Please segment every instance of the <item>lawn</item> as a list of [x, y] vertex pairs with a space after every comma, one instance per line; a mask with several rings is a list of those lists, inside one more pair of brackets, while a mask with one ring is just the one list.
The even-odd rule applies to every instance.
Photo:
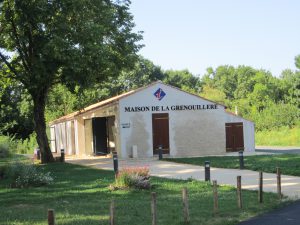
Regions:
[[[245, 169], [267, 172], [272, 173], [276, 173], [276, 167], [280, 167], [282, 174], [300, 176], [300, 154], [275, 154], [273, 155], [263, 155], [245, 156], [244, 159]], [[175, 158], [163, 159], [165, 160], [173, 162], [183, 163], [203, 166], [205, 161], [210, 161], [211, 167], [222, 168], [230, 168], [239, 169], [239, 160], [238, 156], [213, 156], [211, 157], [204, 157], [182, 158]]]
[[55, 163], [47, 165], [39, 165], [46, 171], [51, 171], [55, 178], [55, 182], [49, 186], [23, 189], [14, 189], [8, 188], [5, 180], [0, 180], [0, 224], [11, 225], [23, 225], [46, 224], [47, 218], [47, 209], [55, 209], [56, 224], [72, 225], [95, 224], [108, 224], [109, 214], [109, 206], [111, 199], [115, 199], [116, 205], [116, 224], [129, 225], [147, 225], [151, 224], [150, 199], [150, 192], [155, 191], [157, 195], [158, 224], [183, 224], [181, 193], [182, 187], [187, 187], [189, 192], [189, 199], [191, 224], [221, 225], [230, 224], [236, 224], [240, 221], [288, 203], [280, 203], [277, 199], [277, 195], [270, 193], [265, 193], [263, 204], [257, 204], [257, 192], [243, 190], [243, 199], [244, 209], [237, 209], [236, 193], [236, 189], [232, 187], [226, 186], [219, 187], [219, 212], [215, 217], [212, 211], [213, 205], [212, 189], [210, 183], [191, 180], [186, 181], [165, 179], [153, 177], [151, 181], [154, 186], [152, 190], [126, 190], [110, 191], [108, 187], [114, 180], [114, 174], [110, 171], [98, 170], [71, 164]]

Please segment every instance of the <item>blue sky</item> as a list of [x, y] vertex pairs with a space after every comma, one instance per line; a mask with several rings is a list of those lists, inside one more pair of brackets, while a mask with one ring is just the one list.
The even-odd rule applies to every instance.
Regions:
[[187, 69], [195, 75], [203, 75], [209, 66], [215, 68], [220, 65], [249, 65], [259, 69], [262, 68], [271, 71], [275, 76], [279, 76], [282, 70], [288, 68], [295, 70], [294, 57], [300, 54], [300, 1], [284, 0], [280, 1], [274, 0], [213, 0], [209, 1], [199, 0], [132, 0], [131, 9], [136, 26], [136, 30], [144, 31], [142, 43], [146, 45], [139, 53], [164, 69]]

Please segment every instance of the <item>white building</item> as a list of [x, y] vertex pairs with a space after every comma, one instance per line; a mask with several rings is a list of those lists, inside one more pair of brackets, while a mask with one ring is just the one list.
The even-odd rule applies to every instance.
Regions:
[[101, 155], [116, 151], [121, 158], [136, 157], [142, 158], [151, 157], [158, 153], [158, 147], [162, 146], [164, 154], [168, 154], [170, 157], [189, 156], [219, 155], [228, 152], [244, 150], [245, 151], [255, 151], [254, 130], [254, 123], [250, 121], [226, 111], [225, 106], [186, 92], [158, 81], [147, 86], [106, 100], [89, 106], [84, 109], [59, 118], [50, 123], [51, 139], [51, 147], [53, 152], [60, 152], [60, 149], [65, 149], [66, 154], [85, 155]]

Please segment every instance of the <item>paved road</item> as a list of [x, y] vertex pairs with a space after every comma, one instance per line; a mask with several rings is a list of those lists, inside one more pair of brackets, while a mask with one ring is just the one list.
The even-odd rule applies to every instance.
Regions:
[[252, 218], [249, 220], [239, 223], [239, 225], [299, 225], [300, 223], [300, 201], [298, 201], [288, 206], [281, 209], [275, 210], [261, 216]]
[[263, 146], [256, 146], [256, 148], [255, 152], [262, 153], [278, 153], [283, 154], [281, 153], [296, 154], [300, 154], [300, 147], [285, 147]]
[[[162, 161], [155, 159], [131, 159], [127, 160], [119, 160], [119, 168], [131, 166], [149, 166], [151, 175], [154, 176], [169, 178], [184, 179], [193, 178], [199, 180], [204, 180], [204, 167], [199, 166]], [[242, 189], [257, 190], [258, 184], [258, 172], [247, 170], [229, 169], [211, 168], [211, 180], [217, 180], [218, 184], [232, 185], [236, 187], [236, 177], [240, 175], [242, 178]], [[300, 177], [282, 175], [282, 190], [283, 194], [291, 198], [298, 199], [300, 198]], [[110, 158], [102, 158], [90, 157], [92, 158], [80, 159], [67, 159], [68, 162], [83, 165], [89, 166], [100, 169], [113, 170], [112, 159]], [[264, 173], [264, 191], [277, 193], [277, 185], [276, 174]]]

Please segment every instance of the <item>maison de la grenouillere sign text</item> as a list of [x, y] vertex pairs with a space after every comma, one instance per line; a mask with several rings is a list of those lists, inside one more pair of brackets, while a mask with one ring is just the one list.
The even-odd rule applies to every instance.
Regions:
[[141, 106], [129, 107], [125, 107], [125, 112], [145, 112], [150, 111], [154, 112], [162, 111], [160, 112], [167, 111], [179, 111], [198, 110], [212, 110], [217, 109], [217, 104], [205, 104], [201, 105], [181, 105], [163, 106]]

